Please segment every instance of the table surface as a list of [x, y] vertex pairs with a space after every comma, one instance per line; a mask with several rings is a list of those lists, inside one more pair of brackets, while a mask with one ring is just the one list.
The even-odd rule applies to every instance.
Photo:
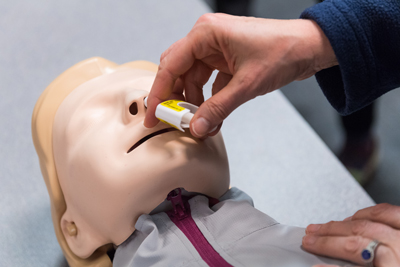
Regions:
[[[143, 59], [158, 63], [162, 52], [174, 42], [186, 35], [200, 15], [210, 11], [202, 1], [191, 0], [149, 1], [108, 1], [100, 0], [38, 1], [17, 0], [0, 2], [0, 105], [0, 182], [0, 266], [67, 266], [54, 234], [47, 191], [41, 175], [37, 158], [31, 139], [30, 122], [34, 104], [45, 87], [63, 71], [81, 60], [95, 56], [100, 56], [120, 64], [129, 61]], [[303, 226], [309, 223], [343, 219], [361, 208], [373, 205], [373, 201], [353, 179], [279, 91], [266, 96], [260, 97], [240, 107], [224, 123], [223, 132], [230, 161], [232, 185], [240, 188], [252, 196], [257, 207], [282, 223]], [[206, 87], [206, 95], [210, 94], [210, 83]]]

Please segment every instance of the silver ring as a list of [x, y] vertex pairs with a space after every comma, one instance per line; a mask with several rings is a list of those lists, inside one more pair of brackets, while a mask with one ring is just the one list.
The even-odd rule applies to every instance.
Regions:
[[375, 251], [378, 245], [379, 245], [379, 241], [373, 239], [361, 253], [361, 256], [365, 263], [365, 266], [369, 267], [373, 267], [374, 265], [373, 263], [375, 255]]

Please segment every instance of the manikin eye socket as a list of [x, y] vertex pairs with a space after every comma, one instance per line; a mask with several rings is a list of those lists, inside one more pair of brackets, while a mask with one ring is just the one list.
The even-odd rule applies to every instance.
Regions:
[[134, 102], [130, 105], [129, 110], [130, 114], [135, 115], [138, 113], [138, 106], [136, 102]]

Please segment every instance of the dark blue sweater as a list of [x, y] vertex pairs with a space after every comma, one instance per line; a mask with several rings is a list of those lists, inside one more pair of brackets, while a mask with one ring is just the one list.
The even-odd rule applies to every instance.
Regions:
[[400, 86], [400, 0], [327, 0], [306, 10], [301, 14], [301, 18], [311, 19], [317, 22], [329, 40], [337, 57], [339, 65], [316, 73], [317, 81], [331, 104], [340, 114], [347, 115], [365, 106], [383, 94]]

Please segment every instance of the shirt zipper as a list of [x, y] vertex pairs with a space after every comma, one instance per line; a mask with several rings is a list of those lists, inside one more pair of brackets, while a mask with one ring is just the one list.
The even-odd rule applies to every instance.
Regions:
[[203, 260], [211, 267], [226, 267], [233, 266], [226, 262], [221, 256], [211, 245], [204, 236], [196, 224], [194, 220], [191, 215], [190, 206], [188, 202], [189, 197], [182, 196], [180, 187], [168, 193], [167, 199], [171, 202], [173, 206], [173, 210], [167, 212], [167, 214], [171, 220], [184, 234], [189, 240], [197, 251]]

